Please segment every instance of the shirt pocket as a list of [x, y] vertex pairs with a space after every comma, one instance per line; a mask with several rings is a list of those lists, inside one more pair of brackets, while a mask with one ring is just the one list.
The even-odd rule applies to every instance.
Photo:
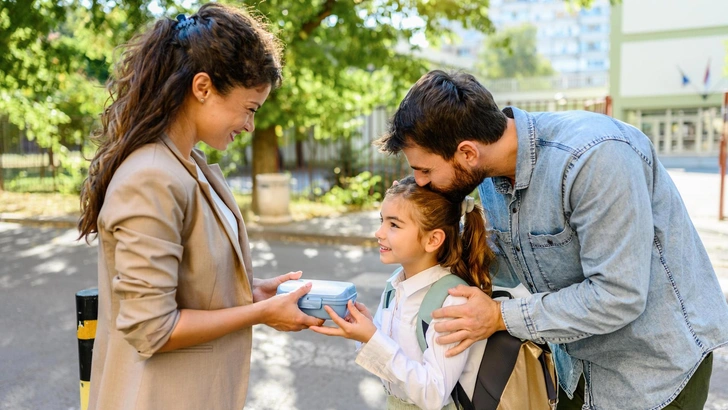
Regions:
[[554, 291], [582, 281], [584, 277], [580, 259], [580, 247], [577, 234], [567, 225], [556, 234], [537, 234], [529, 233], [528, 237], [534, 264], [543, 283], [549, 290]]
[[386, 334], [386, 335], [391, 336], [393, 316], [394, 310], [394, 305], [396, 302], [394, 296], [388, 307], [381, 307], [379, 312], [381, 320], [380, 326], [380, 330]]

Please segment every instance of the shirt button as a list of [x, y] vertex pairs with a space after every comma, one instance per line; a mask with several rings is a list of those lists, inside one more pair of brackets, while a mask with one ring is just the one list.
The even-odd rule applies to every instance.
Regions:
[[513, 210], [512, 211], [513, 213], [517, 213], [517, 208], [515, 207], [511, 209]]
[[515, 247], [516, 252], [520, 252], [520, 248], [517, 244]]

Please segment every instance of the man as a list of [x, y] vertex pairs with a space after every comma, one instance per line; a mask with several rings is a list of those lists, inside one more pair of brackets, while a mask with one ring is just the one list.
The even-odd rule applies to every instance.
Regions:
[[529, 113], [510, 106], [500, 111], [489, 93], [472, 75], [432, 71], [421, 78], [411, 89], [394, 115], [389, 132], [377, 142], [384, 153], [404, 153], [419, 184], [461, 199], [477, 187], [490, 228], [498, 262], [491, 270], [496, 285], [515, 286], [519, 281], [532, 293], [529, 297], [497, 302], [476, 288], [457, 287], [449, 293], [469, 298], [466, 305], [438, 309], [432, 316], [455, 318], [435, 326], [439, 332], [453, 332], [437, 341], [443, 344], [461, 342], [448, 352], [454, 354], [502, 329], [519, 338], [552, 343], [561, 385], [559, 408], [617, 409], [704, 408], [712, 366], [712, 350], [728, 343], [728, 308], [710, 261], [677, 191], [648, 138], [636, 128], [603, 115], [585, 112]]

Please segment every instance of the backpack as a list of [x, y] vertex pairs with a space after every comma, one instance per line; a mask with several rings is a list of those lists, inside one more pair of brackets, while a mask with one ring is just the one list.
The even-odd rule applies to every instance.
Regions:
[[[551, 352], [547, 344], [539, 344], [517, 338], [503, 330], [495, 333], [488, 339], [478, 372], [472, 402], [458, 381], [451, 395], [457, 407], [464, 410], [553, 410], [557, 404], [556, 375]], [[453, 274], [447, 274], [434, 283], [426, 294], [418, 312], [416, 327], [418, 342], [423, 353], [427, 347], [425, 335], [432, 319], [431, 315], [432, 311], [441, 307], [448, 295], [448, 290], [460, 284], [468, 285], [463, 279]], [[388, 307], [394, 295], [394, 289], [388, 280], [384, 293], [383, 307]], [[502, 291], [493, 291], [493, 298], [504, 296], [513, 299], [509, 292]]]

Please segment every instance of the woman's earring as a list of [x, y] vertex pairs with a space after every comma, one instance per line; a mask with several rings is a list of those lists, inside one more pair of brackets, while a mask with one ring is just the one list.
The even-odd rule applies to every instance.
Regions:
[[200, 102], [203, 103], [205, 102], [205, 99], [204, 98], [200, 98]]

